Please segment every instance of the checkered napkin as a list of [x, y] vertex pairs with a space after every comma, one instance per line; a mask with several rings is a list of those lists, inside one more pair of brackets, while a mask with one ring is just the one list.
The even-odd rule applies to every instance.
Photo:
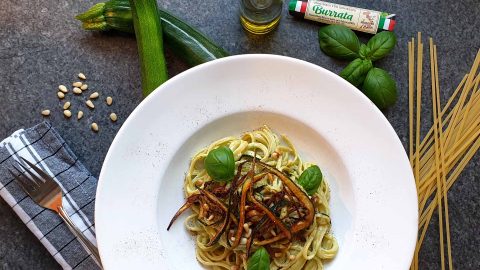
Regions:
[[[31, 128], [18, 130], [0, 143], [0, 196], [9, 204], [19, 217], [47, 249], [59, 264], [65, 269], [100, 269], [94, 259], [83, 247], [59, 216], [54, 212], [41, 207], [31, 200], [16, 182], [7, 169], [20, 168], [17, 162], [22, 162], [20, 156], [39, 166], [44, 171], [53, 177], [60, 185], [64, 193], [63, 204], [66, 211], [74, 222], [84, 233], [89, 240], [96, 244], [94, 224], [94, 206], [97, 181], [82, 164], [72, 152], [65, 142], [49, 123], [45, 122]], [[27, 168], [27, 164], [22, 164]]]

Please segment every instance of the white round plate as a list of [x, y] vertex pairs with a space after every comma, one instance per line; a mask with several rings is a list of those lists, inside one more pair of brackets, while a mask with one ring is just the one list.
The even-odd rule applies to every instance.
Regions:
[[417, 198], [414, 180], [405, 152], [395, 132], [384, 116], [362, 93], [340, 77], [318, 66], [292, 58], [272, 55], [240, 55], [213, 61], [191, 69], [169, 80], [141, 103], [125, 122], [115, 138], [106, 157], [99, 179], [95, 216], [97, 237], [102, 261], [105, 269], [203, 269], [196, 259], [193, 237], [184, 229], [183, 218], [178, 220], [169, 232], [166, 225], [184, 201], [182, 185], [191, 156], [199, 149], [219, 138], [230, 135], [238, 135], [266, 124], [279, 133], [288, 135], [304, 159], [318, 164], [325, 173], [331, 188], [331, 213], [333, 233], [339, 244], [339, 254], [326, 266], [326, 270], [363, 269], [408, 269], [412, 258], [417, 234]]

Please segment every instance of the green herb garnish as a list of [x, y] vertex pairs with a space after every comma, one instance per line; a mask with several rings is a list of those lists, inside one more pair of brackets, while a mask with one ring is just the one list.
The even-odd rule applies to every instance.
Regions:
[[[353, 31], [343, 26], [337, 25], [331, 25], [320, 28], [319, 33], [318, 32], [320, 47], [324, 53], [332, 57], [340, 59], [348, 60], [352, 60], [359, 57], [359, 53], [360, 43], [358, 38]], [[345, 31], [344, 28], [345, 28], [351, 31]]]
[[361, 85], [366, 77], [368, 72], [372, 69], [373, 65], [371, 60], [357, 58], [348, 65], [345, 69], [341, 71], [339, 75], [357, 87]]
[[269, 270], [270, 268], [270, 257], [267, 251], [264, 247], [261, 247], [257, 250], [256, 250], [254, 254], [249, 257], [247, 265], [247, 270]]
[[397, 98], [397, 90], [395, 81], [392, 78], [387, 72], [379, 68], [372, 68], [368, 73], [363, 84], [362, 89], [364, 93], [378, 108], [383, 109], [389, 106], [394, 104]]
[[235, 167], [235, 163], [233, 153], [229, 147], [225, 146], [222, 146], [217, 148], [210, 151], [205, 159], [204, 164], [205, 168], [207, 172], [211, 178], [217, 181], [229, 181], [233, 179], [234, 175]]
[[353, 31], [345, 26], [337, 25], [331, 25], [320, 28], [319, 32], [319, 38], [320, 48], [328, 55], [338, 59], [354, 60], [338, 74], [355, 86], [360, 88], [370, 100], [376, 104], [378, 108], [383, 109], [394, 104], [397, 98], [396, 83], [387, 72], [378, 68], [374, 68], [372, 62], [383, 58], [391, 52], [395, 46], [396, 42], [396, 37], [394, 33], [389, 31], [379, 32], [370, 39], [367, 44], [361, 44]]
[[372, 61], [376, 61], [384, 57], [392, 51], [395, 46], [396, 42], [396, 35], [392, 32], [385, 31], [376, 34], [368, 41], [367, 46], [369, 50], [366, 58]]
[[363, 59], [367, 59], [370, 53], [370, 48], [366, 45], [362, 43], [360, 46], [359, 53], [360, 58]]
[[303, 171], [298, 180], [298, 183], [302, 186], [309, 196], [313, 195], [316, 192], [320, 185], [323, 179], [323, 176], [320, 169], [317, 165], [314, 165], [310, 167]]

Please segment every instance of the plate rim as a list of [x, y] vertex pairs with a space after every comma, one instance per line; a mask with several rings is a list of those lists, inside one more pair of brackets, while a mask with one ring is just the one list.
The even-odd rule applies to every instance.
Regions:
[[[308, 66], [311, 68], [319, 70], [333, 79], [342, 81], [346, 88], [350, 89], [349, 93], [363, 100], [372, 111], [381, 119], [382, 123], [387, 129], [390, 135], [402, 149], [405, 149], [400, 139], [392, 125], [381, 111], [362, 93], [356, 88], [338, 75], [323, 67], [303, 60], [281, 55], [267, 54], [242, 54], [221, 58], [190, 68], [173, 77], [155, 89], [155, 91], [141, 101], [137, 106], [130, 114], [122, 125], [112, 141], [104, 160], [98, 180], [96, 195], [95, 210], [94, 215], [96, 228], [98, 227], [97, 218], [100, 214], [98, 201], [103, 201], [98, 198], [103, 198], [105, 177], [106, 164], [108, 164], [114, 150], [117, 146], [121, 137], [126, 133], [131, 122], [135, 120], [144, 109], [150, 103], [168, 87], [192, 73], [198, 72], [196, 70], [206, 69], [213, 65], [225, 62], [249, 59], [258, 61], [262, 59], [265, 60], [271, 59], [296, 63]], [[416, 190], [414, 178], [406, 152], [402, 158], [410, 169], [408, 174], [411, 181], [405, 181], [406, 186], [408, 182], [415, 192], [415, 204], [418, 205], [418, 197]], [[97, 234], [97, 241], [101, 257], [103, 262], [102, 252], [103, 238], [96, 229]], [[409, 251], [410, 257], [410, 263], [413, 258], [416, 241], [411, 246]], [[418, 212], [416, 210], [413, 217], [418, 225]], [[418, 236], [418, 230], [415, 230], [415, 240]]]

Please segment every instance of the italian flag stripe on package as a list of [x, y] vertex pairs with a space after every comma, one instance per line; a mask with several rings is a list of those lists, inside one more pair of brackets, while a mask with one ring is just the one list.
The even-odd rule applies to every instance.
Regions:
[[395, 24], [395, 14], [391, 14], [384, 12], [369, 10], [353, 7], [332, 3], [316, 0], [291, 0], [289, 3], [289, 14], [293, 16], [328, 24], [334, 24], [343, 25], [354, 30], [360, 31], [373, 34], [383, 30], [389, 31], [393, 31]]
[[389, 31], [393, 31], [393, 29], [395, 25], [395, 20], [390, 19], [392, 15], [390, 15], [386, 13], [382, 13], [381, 15], [379, 24], [378, 29], [386, 30]]

